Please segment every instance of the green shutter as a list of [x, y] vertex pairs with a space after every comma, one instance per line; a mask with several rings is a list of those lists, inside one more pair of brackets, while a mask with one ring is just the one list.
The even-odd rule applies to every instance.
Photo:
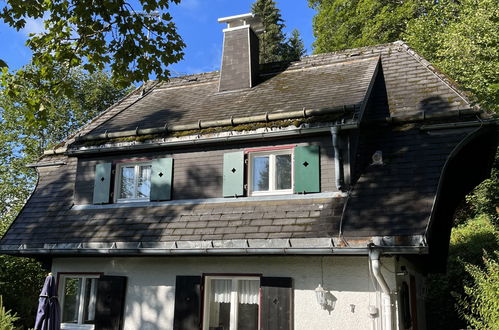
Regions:
[[224, 154], [223, 175], [223, 196], [226, 197], [244, 196], [244, 151], [239, 152], [233, 152]]
[[151, 183], [150, 198], [151, 201], [171, 200], [172, 173], [173, 158], [161, 158], [159, 159], [154, 159], [152, 162]]
[[112, 163], [102, 163], [100, 164], [96, 164], [95, 171], [94, 189], [93, 196], [93, 204], [100, 204], [109, 203], [111, 182], [111, 173]]
[[311, 193], [320, 192], [320, 163], [319, 146], [299, 146], [294, 149], [294, 193]]

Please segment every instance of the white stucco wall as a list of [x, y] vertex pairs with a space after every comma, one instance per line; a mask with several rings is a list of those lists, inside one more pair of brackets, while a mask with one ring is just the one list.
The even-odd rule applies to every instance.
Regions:
[[[294, 289], [294, 330], [321, 329], [380, 329], [379, 324], [380, 317], [372, 319], [368, 314], [368, 305], [379, 306], [379, 296], [373, 288], [375, 280], [370, 276], [367, 257], [328, 256], [324, 257], [308, 256], [298, 257], [288, 256], [286, 257], [175, 257], [153, 258], [58, 258], [53, 261], [53, 272], [103, 272], [107, 275], [119, 275], [128, 277], [125, 313], [125, 329], [130, 330], [172, 329], [173, 325], [175, 290], [175, 280], [177, 275], [202, 275], [202, 273], [260, 273], [264, 276], [292, 277]], [[334, 300], [329, 310], [322, 310], [316, 301], [315, 289], [320, 282]], [[393, 258], [382, 258], [382, 270], [390, 288], [395, 288], [396, 280], [394, 272], [396, 263]]]

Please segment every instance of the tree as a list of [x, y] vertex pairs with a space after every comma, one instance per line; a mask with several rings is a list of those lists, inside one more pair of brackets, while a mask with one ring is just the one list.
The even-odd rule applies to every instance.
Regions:
[[283, 30], [285, 26], [279, 10], [273, 0], [257, 0], [252, 6], [252, 13], [258, 16], [262, 21], [264, 30], [259, 36], [259, 51], [260, 63], [266, 63], [282, 61], [289, 61], [298, 60], [305, 52], [303, 43], [299, 36], [298, 30], [294, 30], [289, 40], [286, 40], [286, 36]]
[[421, 14], [424, 10], [426, 1], [410, 0], [400, 1], [382, 0], [309, 0], [309, 5], [317, 11], [313, 21], [314, 34], [316, 38], [314, 45], [314, 53], [330, 52], [350, 48], [360, 47], [396, 41], [400, 39], [408, 22]]
[[474, 329], [499, 329], [499, 252], [495, 251], [491, 256], [486, 253], [483, 258], [484, 268], [468, 263], [465, 264], [465, 269], [471, 276], [473, 280], [472, 284], [464, 287], [465, 295], [458, 298], [458, 304], [460, 308], [460, 313]]
[[[13, 28], [19, 30], [25, 26], [27, 19], [43, 19], [45, 31], [30, 35], [27, 44], [33, 53], [30, 70], [22, 69], [3, 78], [3, 86], [12, 97], [20, 93], [19, 88], [26, 80], [35, 87], [26, 109], [36, 116], [38, 112], [44, 112], [48, 104], [47, 93], [56, 93], [70, 97], [73, 87], [65, 78], [73, 68], [80, 67], [87, 72], [92, 73], [109, 67], [112, 72], [113, 80], [121, 86], [129, 86], [131, 82], [144, 81], [154, 74], [159, 79], [165, 79], [170, 75], [166, 65], [179, 61], [183, 55], [182, 50], [185, 45], [177, 32], [171, 16], [167, 11], [171, 2], [179, 4], [180, 0], [141, 0], [134, 2], [136, 7], [124, 0], [67, 0], [37, 1], [8, 0], [0, 8], [0, 19]], [[3, 74], [7, 74], [6, 62], [0, 60], [0, 67], [4, 65]], [[54, 66], [61, 68], [56, 72], [51, 71]]]
[[404, 36], [408, 43], [436, 66], [460, 84], [466, 91], [471, 92], [475, 99], [483, 108], [499, 113], [499, 23], [499, 2], [492, 0], [465, 0], [459, 1], [443, 0], [436, 2], [427, 10], [427, 14], [420, 17], [409, 23], [407, 30]]
[[292, 61], [295, 60], [299, 60], [306, 53], [303, 41], [300, 37], [298, 29], [294, 29], [291, 34], [291, 36], [288, 41], [288, 47], [287, 54], [286, 58]]
[[[72, 69], [69, 73], [59, 68], [53, 68], [54, 75], [64, 75], [67, 83], [74, 91], [69, 99], [55, 92], [47, 95], [48, 112], [46, 121], [32, 120], [32, 114], [25, 105], [30, 101], [30, 96], [37, 85], [28, 80], [20, 81], [19, 92], [13, 97], [7, 89], [0, 89], [0, 154], [0, 235], [1, 237], [23, 206], [34, 187], [36, 180], [35, 170], [25, 167], [29, 163], [36, 162], [46, 148], [55, 145], [124, 95], [129, 89], [116, 86], [108, 74], [98, 72], [88, 75], [80, 69]], [[26, 328], [33, 326], [39, 292], [46, 274], [38, 262], [32, 259], [11, 257], [3, 255], [0, 259], [0, 289], [6, 306], [17, 313], [20, 318], [19, 322]], [[34, 72], [37, 68], [25, 67], [24, 72]]]

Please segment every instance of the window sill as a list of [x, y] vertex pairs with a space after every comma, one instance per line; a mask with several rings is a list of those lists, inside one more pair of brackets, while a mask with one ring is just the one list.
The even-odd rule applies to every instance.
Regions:
[[90, 325], [84, 324], [86, 325], [67, 323], [61, 323], [61, 330], [94, 330], [94, 325]]
[[116, 203], [122, 204], [129, 203], [148, 202], [151, 201], [148, 199], [119, 199], [114, 202]]
[[326, 192], [322, 193], [298, 194], [285, 194], [260, 196], [221, 198], [194, 199], [182, 200], [176, 200], [160, 202], [150, 202], [148, 201], [128, 203], [102, 204], [73, 205], [72, 210], [110, 209], [140, 207], [166, 206], [169, 205], [185, 205], [208, 204], [239, 202], [264, 201], [285, 200], [300, 200], [322, 198], [342, 198], [347, 196], [347, 194], [342, 192]]
[[290, 188], [289, 190], [285, 190], [269, 191], [256, 191], [250, 192], [250, 197], [267, 196], [271, 196], [288, 195], [292, 195], [293, 193], [293, 192]]

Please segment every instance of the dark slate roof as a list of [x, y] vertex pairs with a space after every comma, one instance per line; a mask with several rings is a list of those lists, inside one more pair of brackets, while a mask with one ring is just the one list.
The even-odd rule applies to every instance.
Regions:
[[[344, 216], [342, 232], [347, 237], [362, 237], [371, 236], [374, 232], [381, 236], [408, 235], [425, 235], [436, 195], [440, 177], [449, 154], [472, 129], [458, 131], [434, 132], [421, 131], [416, 125], [404, 125], [365, 136], [359, 153], [370, 156], [376, 151], [381, 151], [383, 156], [383, 165], [367, 164], [352, 190], [351, 195], [348, 199], [346, 211]], [[368, 164], [372, 160], [367, 158]]]
[[[21, 213], [0, 242], [0, 246], [59, 244], [121, 242], [158, 242], [221, 241], [235, 239], [288, 239], [337, 237], [341, 234], [354, 238], [390, 235], [399, 236], [424, 235], [430, 216], [440, 177], [449, 153], [462, 139], [466, 131], [449, 132], [442, 130], [440, 134], [430, 134], [413, 125], [378, 127], [369, 135], [367, 129], [361, 127], [357, 166], [362, 171], [349, 197], [310, 198], [288, 201], [268, 200], [264, 201], [171, 203], [148, 206], [146, 215], [141, 207], [117, 208], [75, 209], [73, 197], [77, 158], [62, 156], [49, 156], [45, 161], [64, 161], [66, 165], [39, 167], [39, 185]], [[174, 78], [168, 83], [151, 82], [129, 95], [84, 127], [78, 134], [161, 126], [165, 124], [188, 124], [202, 120], [224, 119], [273, 112], [331, 107], [365, 103], [377, 68], [383, 71], [390, 116], [419, 112], [450, 111], [471, 107], [469, 102], [442, 76], [403, 43], [397, 43], [306, 57], [290, 65], [283, 72], [264, 75], [265, 80], [252, 89], [217, 93], [218, 72]], [[383, 151], [384, 165], [368, 165], [375, 150]], [[70, 137], [65, 144], [75, 141]]]
[[140, 128], [147, 128], [195, 123], [199, 120], [218, 120], [264, 114], [268, 112], [274, 113], [300, 110], [304, 108], [311, 109], [331, 108], [346, 105], [360, 105], [365, 99], [378, 62], [377, 55], [362, 59], [353, 59], [338, 62], [333, 61], [319, 66], [293, 65], [278, 74], [262, 77], [267, 79], [251, 89], [225, 92], [218, 92], [219, 72], [173, 79], [170, 83], [161, 83], [133, 105], [115, 116], [92, 131], [91, 134], [129, 130]]
[[471, 107], [469, 101], [452, 84], [446, 77], [438, 73], [430, 64], [401, 42], [304, 57], [299, 61], [290, 63], [284, 70], [270, 67], [261, 72], [262, 83], [250, 89], [218, 93], [219, 72], [206, 73], [173, 78], [168, 82], [151, 82], [126, 98], [119, 104], [106, 112], [82, 131], [81, 135], [156, 127], [178, 124], [191, 124], [203, 120], [227, 119], [231, 116], [238, 117], [263, 114], [267, 112], [277, 112], [327, 108], [364, 102], [377, 62], [381, 60], [387, 90], [389, 110], [392, 116], [423, 111], [429, 112], [458, 110]]
[[1, 241], [1, 245], [14, 245], [27, 244], [31, 247], [42, 247], [46, 244], [77, 243], [132, 242], [158, 242], [251, 239], [330, 237], [336, 233], [342, 210], [343, 198], [318, 198], [288, 201], [271, 200], [267, 201], [214, 203], [208, 202], [194, 202], [186, 204], [166, 204], [155, 206], [148, 205], [145, 213], [143, 207], [73, 209], [73, 185], [76, 169], [75, 158], [62, 158], [66, 165], [39, 168], [40, 178], [37, 188], [16, 220]]

